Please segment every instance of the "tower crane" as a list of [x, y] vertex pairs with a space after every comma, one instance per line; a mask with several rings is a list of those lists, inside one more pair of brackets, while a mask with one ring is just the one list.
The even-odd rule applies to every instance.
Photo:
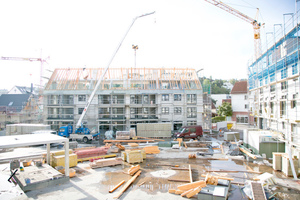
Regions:
[[1, 56], [0, 59], [1, 60], [8, 60], [21, 61], [25, 61], [36, 62], [36, 61], [41, 63], [40, 74], [40, 87], [44, 86], [43, 85], [42, 77], [43, 75], [43, 63], [46, 62], [47, 62], [47, 60], [42, 58], [34, 58], [18, 57], [5, 57]]
[[261, 56], [262, 52], [261, 48], [260, 29], [261, 25], [262, 24], [257, 21], [259, 12], [259, 10], [257, 7], [257, 11], [255, 19], [252, 18], [229, 6], [226, 4], [218, 0], [204, 0], [207, 2], [224, 10], [230, 13], [235, 16], [240, 18], [249, 23], [252, 24], [254, 32], [254, 48], [255, 58], [257, 59]]

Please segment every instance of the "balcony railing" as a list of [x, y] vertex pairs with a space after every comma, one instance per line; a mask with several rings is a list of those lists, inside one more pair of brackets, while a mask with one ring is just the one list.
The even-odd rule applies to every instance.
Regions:
[[116, 114], [118, 115], [114, 114], [99, 114], [98, 117], [98, 119], [112, 119], [125, 120], [126, 118], [124, 114]]
[[63, 106], [70, 105], [74, 105], [74, 100], [62, 100], [52, 99], [48, 99], [48, 105], [58, 105]]
[[46, 119], [74, 119], [74, 114], [48, 114], [48, 118]]
[[99, 100], [99, 104], [124, 104], [125, 100], [124, 102], [124, 99], [118, 99], [116, 100]]

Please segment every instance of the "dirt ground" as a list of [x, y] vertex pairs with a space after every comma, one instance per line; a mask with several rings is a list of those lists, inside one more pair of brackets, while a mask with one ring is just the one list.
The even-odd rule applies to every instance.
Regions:
[[[197, 155], [195, 159], [189, 159], [189, 154], [197, 154], [199, 148], [192, 147], [188, 148], [173, 149], [169, 147], [160, 147], [160, 154], [148, 154], [145, 160], [140, 164], [142, 173], [119, 199], [147, 200], [160, 199], [170, 200], [185, 199], [179, 195], [167, 193], [169, 189], [176, 189], [178, 185], [186, 183], [182, 182], [169, 181], [168, 179], [190, 180], [188, 171], [174, 170], [170, 167], [177, 165], [181, 168], [186, 168], [191, 167], [193, 181], [204, 180], [201, 175], [205, 174], [209, 171], [216, 170], [219, 172], [209, 172], [212, 175], [234, 178], [229, 194], [228, 199], [248, 199], [243, 189], [246, 182], [258, 176], [260, 174], [244, 172], [250, 169], [256, 172], [266, 172], [272, 174], [277, 184], [267, 187], [267, 197], [274, 194], [274, 199], [300, 199], [300, 182], [290, 177], [286, 177], [282, 172], [274, 171], [271, 166], [267, 165], [263, 162], [248, 162], [241, 156], [235, 156], [225, 155], [228, 151], [228, 146], [224, 145], [224, 153], [215, 148], [213, 156], [201, 156]], [[10, 175], [9, 164], [0, 164], [0, 199], [70, 199], [114, 199], [114, 197], [121, 188], [112, 193], [107, 192], [123, 180], [128, 180], [132, 177], [125, 173], [132, 165], [125, 162], [121, 165], [110, 167], [91, 169], [88, 162], [79, 163], [74, 169], [76, 170], [76, 176], [71, 178], [69, 182], [64, 184], [53, 186], [24, 193], [19, 187], [7, 181]], [[24, 153], [40, 153], [46, 151], [44, 146], [37, 147], [19, 148], [11, 152], [4, 153], [0, 153], [0, 157]], [[236, 173], [220, 172], [226, 170], [237, 171]], [[51, 147], [51, 151], [58, 150]], [[190, 199], [197, 199], [196, 196]], [[219, 142], [215, 139], [214, 142]]]

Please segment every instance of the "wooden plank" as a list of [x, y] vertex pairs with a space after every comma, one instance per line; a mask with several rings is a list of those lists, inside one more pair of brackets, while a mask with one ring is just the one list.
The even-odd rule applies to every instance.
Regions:
[[189, 166], [189, 173], [190, 183], [192, 183], [193, 182], [192, 177], [192, 172], [190, 164]]
[[120, 191], [114, 198], [115, 199], [119, 198], [127, 189], [136, 179], [140, 174], [142, 172], [140, 171], [136, 173], [123, 187]]
[[181, 185], [180, 185], [176, 187], [180, 190], [184, 190], [184, 191], [194, 188], [201, 186], [201, 187], [205, 187], [206, 185], [205, 181], [201, 181], [203, 180], [194, 182]]
[[201, 191], [202, 187], [200, 187], [200, 186], [196, 188], [191, 192], [186, 195], [187, 198], [191, 198], [193, 196], [197, 194]]
[[109, 190], [109, 193], [111, 193], [121, 186], [121, 185], [125, 183], [125, 180], [122, 181], [113, 188], [114, 189]]
[[191, 189], [189, 190], [188, 190], [182, 193], [181, 195], [182, 197], [193, 191], [195, 189]]
[[245, 173], [249, 173], [262, 174], [262, 172], [258, 172], [249, 170], [245, 171], [241, 170], [243, 171], [226, 170], [206, 170], [206, 172], [219, 172], [234, 173], [240, 173], [238, 172]]
[[[216, 177], [219, 179], [228, 180], [233, 181], [234, 179], [233, 178], [221, 177]], [[207, 178], [207, 175], [203, 174], [200, 176], [205, 177]]]

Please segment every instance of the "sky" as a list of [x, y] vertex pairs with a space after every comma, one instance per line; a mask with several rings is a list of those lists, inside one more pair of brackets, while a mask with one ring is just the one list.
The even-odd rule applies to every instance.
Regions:
[[[254, 48], [253, 29], [252, 25], [237, 17], [203, 0], [84, 0], [0, 0], [0, 57], [27, 57], [34, 58], [41, 57], [48, 61], [43, 66], [43, 77], [50, 77], [52, 71], [56, 68], [106, 68], [121, 40], [136, 16], [155, 11], [155, 14], [137, 19], [134, 23], [109, 67], [131, 67], [135, 67], [166, 68], [192, 68], [198, 70], [203, 69], [198, 75], [218, 79], [238, 79], [247, 78], [247, 61], [254, 56]], [[257, 7], [260, 11], [258, 21], [266, 24], [261, 30], [262, 46], [265, 42], [265, 33], [274, 31], [274, 24], [283, 24], [283, 13], [295, 13], [295, 0], [224, 0], [223, 2], [249, 16], [255, 19]], [[10, 90], [14, 85], [23, 86], [28, 86], [32, 83], [36, 86], [47, 83], [47, 78], [40, 79], [41, 63], [37, 62], [0, 60], [1, 75], [0, 82], [0, 89]], [[135, 55], [131, 45], [139, 45]], [[286, 16], [286, 21], [290, 17]]]

